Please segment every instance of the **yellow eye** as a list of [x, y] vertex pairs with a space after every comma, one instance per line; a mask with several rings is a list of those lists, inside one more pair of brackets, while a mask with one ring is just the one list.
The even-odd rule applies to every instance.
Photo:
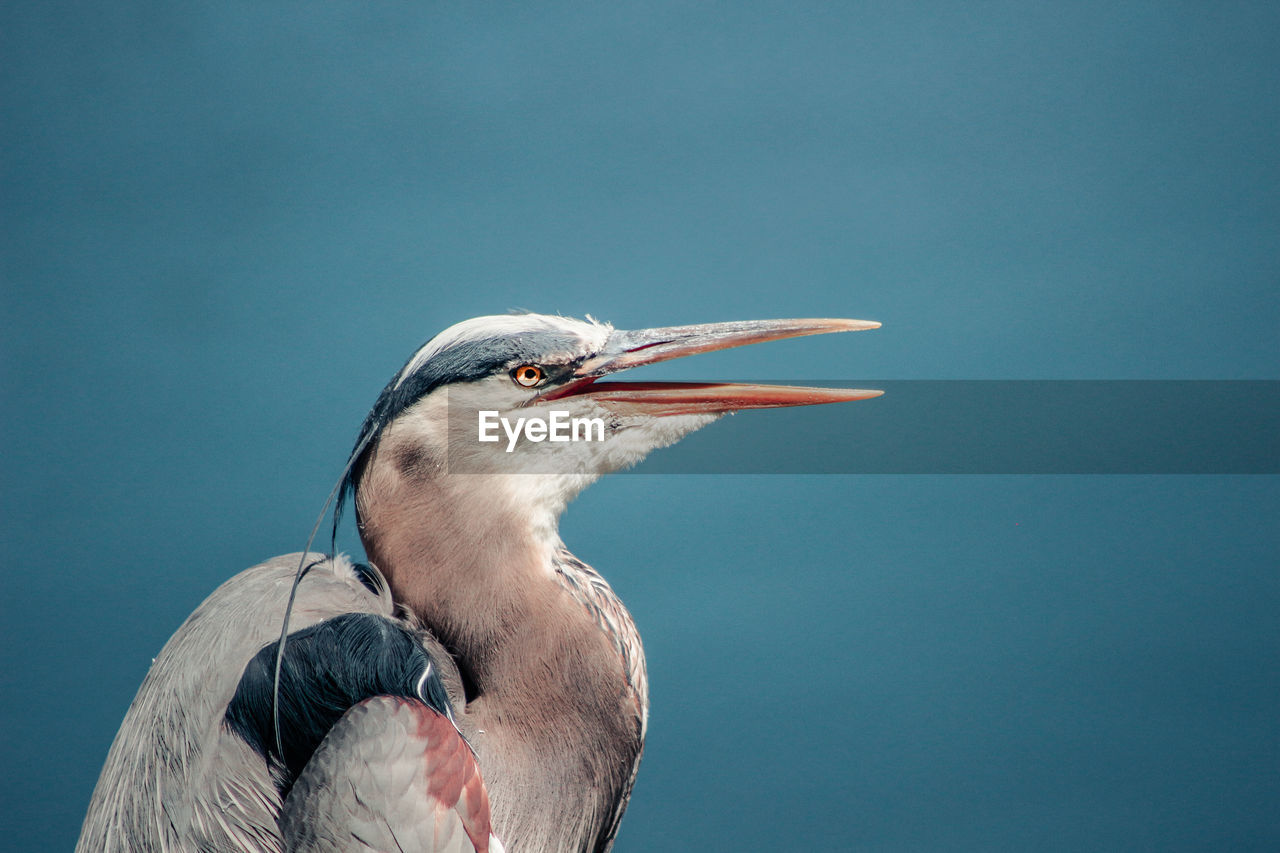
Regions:
[[533, 387], [539, 384], [544, 378], [544, 373], [542, 369], [534, 365], [523, 365], [515, 368], [512, 375], [515, 381], [520, 385], [527, 387]]

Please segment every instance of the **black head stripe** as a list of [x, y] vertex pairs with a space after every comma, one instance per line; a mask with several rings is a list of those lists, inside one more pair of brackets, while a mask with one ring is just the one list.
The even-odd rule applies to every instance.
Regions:
[[338, 514], [358, 486], [383, 430], [406, 410], [442, 385], [480, 380], [522, 363], [540, 363], [549, 357], [564, 358], [577, 351], [582, 344], [578, 338], [558, 330], [531, 329], [527, 333], [504, 335], [457, 341], [434, 354], [410, 375], [402, 377], [398, 372], [382, 391], [362, 426], [353, 450], [356, 458], [343, 482], [337, 508]]

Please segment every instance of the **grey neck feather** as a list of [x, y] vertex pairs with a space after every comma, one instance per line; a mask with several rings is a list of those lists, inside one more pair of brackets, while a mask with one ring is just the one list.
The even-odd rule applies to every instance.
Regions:
[[542, 506], [529, 495], [540, 494], [530, 474], [508, 480], [488, 475], [445, 475], [414, 436], [391, 429], [382, 438], [356, 493], [361, 532], [369, 558], [388, 577], [396, 601], [409, 609], [452, 653], [469, 691], [459, 722], [477, 753], [493, 807], [495, 830], [510, 852], [607, 850], [626, 801], [642, 747], [647, 711], [647, 688], [640, 640], [628, 613], [604, 579], [563, 549], [554, 526], [561, 506]]

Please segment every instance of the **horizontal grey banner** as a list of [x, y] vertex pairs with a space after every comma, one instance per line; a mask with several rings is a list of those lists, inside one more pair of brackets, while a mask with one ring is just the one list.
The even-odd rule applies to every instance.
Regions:
[[742, 412], [703, 428], [670, 447], [657, 450], [633, 470], [640, 473], [935, 474], [1280, 474], [1280, 381], [1148, 380], [893, 380], [813, 381], [803, 384], [823, 387], [879, 389], [884, 396], [850, 403]]

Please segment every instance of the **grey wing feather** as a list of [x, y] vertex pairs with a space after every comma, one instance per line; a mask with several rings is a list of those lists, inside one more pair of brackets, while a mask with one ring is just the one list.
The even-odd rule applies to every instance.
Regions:
[[293, 786], [282, 808], [280, 824], [287, 850], [303, 853], [335, 853], [339, 851], [377, 851], [381, 853], [471, 853], [502, 850], [490, 833], [488, 801], [472, 753], [449, 720], [419, 702], [390, 697], [374, 697], [350, 709], [324, 739]]
[[[94, 791], [76, 850], [82, 853], [146, 850], [155, 853], [218, 850], [276, 853], [282, 849], [275, 818], [281, 802], [263, 761], [222, 727], [223, 716], [249, 659], [277, 636], [300, 554], [281, 556], [237, 575], [222, 585], [186, 620], [160, 652], [138, 692], [113, 743]], [[290, 626], [297, 630], [343, 613], [364, 612], [393, 616], [394, 608], [389, 593], [374, 594], [362, 584], [348, 559], [310, 555], [317, 563], [303, 578]]]

